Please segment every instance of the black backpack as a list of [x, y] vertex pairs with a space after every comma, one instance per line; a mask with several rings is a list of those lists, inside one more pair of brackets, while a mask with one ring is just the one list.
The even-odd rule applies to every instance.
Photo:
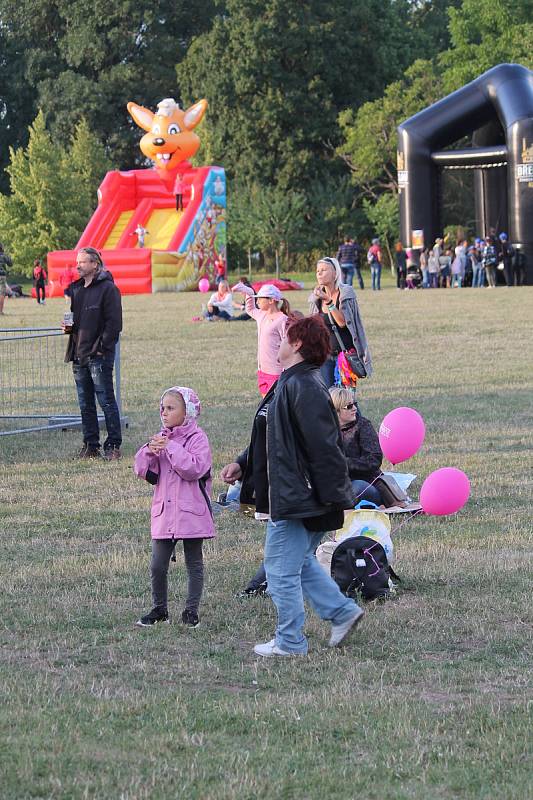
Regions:
[[373, 539], [363, 536], [357, 536], [344, 539], [333, 552], [331, 564], [331, 575], [343, 593], [350, 597], [354, 597], [359, 592], [365, 600], [372, 600], [377, 598], [390, 596], [389, 576], [394, 577], [399, 580], [397, 576], [389, 565], [385, 551], [382, 545]]

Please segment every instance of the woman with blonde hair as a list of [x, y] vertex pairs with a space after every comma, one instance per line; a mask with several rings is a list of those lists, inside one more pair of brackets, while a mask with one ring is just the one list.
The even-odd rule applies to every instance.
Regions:
[[321, 368], [321, 374], [327, 388], [335, 384], [335, 371], [338, 355], [341, 349], [333, 326], [336, 327], [343, 343], [343, 350], [355, 349], [364, 363], [368, 378], [372, 373], [372, 362], [364, 328], [360, 314], [355, 292], [353, 287], [341, 283], [341, 268], [336, 258], [324, 257], [318, 261], [316, 271], [317, 283], [309, 299], [310, 314], [319, 314], [325, 323], [330, 335], [330, 355]]
[[372, 483], [381, 473], [381, 465], [383, 457], [377, 432], [371, 422], [359, 413], [353, 392], [347, 388], [332, 387], [329, 391], [334, 406], [338, 416], [341, 432], [343, 449], [348, 463], [348, 470], [356, 503], [362, 500], [367, 500], [379, 506], [383, 503], [378, 489]]

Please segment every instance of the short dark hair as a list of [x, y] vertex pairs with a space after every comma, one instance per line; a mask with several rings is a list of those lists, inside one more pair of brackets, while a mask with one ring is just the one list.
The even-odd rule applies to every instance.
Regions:
[[320, 367], [325, 362], [331, 351], [330, 340], [330, 335], [326, 326], [322, 318], [316, 315], [294, 320], [290, 320], [287, 329], [287, 339], [292, 344], [298, 340], [302, 342], [299, 352], [304, 360], [316, 366]]

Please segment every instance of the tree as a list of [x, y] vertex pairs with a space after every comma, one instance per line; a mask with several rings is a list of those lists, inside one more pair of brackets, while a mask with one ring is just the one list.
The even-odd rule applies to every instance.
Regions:
[[379, 237], [387, 252], [391, 269], [393, 265], [393, 258], [391, 246], [393, 241], [398, 240], [399, 236], [399, 207], [397, 194], [391, 193], [387, 193], [380, 196], [375, 203], [371, 203], [368, 199], [363, 200], [363, 207], [376, 235]]
[[459, 88], [489, 69], [501, 63], [516, 62], [533, 69], [533, 24], [531, 0], [462, 0], [461, 7], [449, 9], [449, 28], [451, 40], [451, 47], [440, 55], [439, 64], [444, 71], [443, 78], [443, 86], [446, 94]]
[[[17, 145], [22, 143], [18, 137], [35, 116], [38, 107], [43, 110], [48, 129], [56, 141], [68, 141], [76, 124], [85, 117], [89, 127], [113, 154], [114, 161], [125, 168], [143, 160], [138, 148], [138, 130], [127, 115], [126, 102], [133, 100], [152, 107], [165, 97], [180, 99], [176, 85], [175, 64], [182, 59], [193, 37], [208, 29], [214, 12], [214, 0], [155, 0], [133, 3], [129, 0], [116, 0], [112, 3], [102, 0], [2, 0], [1, 43], [5, 43], [16, 58], [8, 72], [10, 92], [4, 99], [9, 117], [16, 126], [3, 131], [5, 144]], [[27, 100], [25, 118], [17, 102], [17, 92]]]
[[[337, 118], [340, 109], [356, 106], [379, 95], [384, 83], [402, 73], [410, 57], [404, 46], [408, 36], [404, 26], [408, 3], [389, 0], [331, 0], [328, 4], [315, 0], [226, 0], [226, 13], [215, 18], [211, 30], [195, 39], [177, 70], [184, 99], [188, 102], [202, 94], [208, 97], [211, 108], [204, 125], [204, 154], [209, 161], [224, 164], [230, 178], [273, 185], [302, 192], [308, 197], [329, 175], [341, 175], [343, 165], [335, 158], [334, 147], [340, 142]], [[373, 34], [379, 17], [379, 36]]]
[[306, 223], [304, 214], [306, 206], [306, 199], [301, 193], [287, 192], [279, 187], [261, 186], [258, 182], [250, 183], [241, 182], [236, 184], [229, 205], [228, 221], [229, 241], [247, 251], [250, 269], [251, 251], [258, 250], [266, 254], [272, 252], [275, 258], [276, 270], [279, 274], [280, 256], [282, 252], [289, 253], [291, 247], [296, 248], [301, 242], [302, 233]]
[[74, 246], [96, 204], [96, 190], [108, 166], [103, 148], [89, 131], [86, 122], [80, 122], [74, 133], [69, 147], [61, 148], [54, 143], [44, 124], [44, 115], [40, 112], [29, 130], [29, 140], [27, 148], [10, 149], [10, 163], [7, 168], [11, 191], [11, 195], [0, 195], [0, 228], [18, 269], [27, 275], [31, 275], [33, 260], [44, 256], [48, 251], [56, 249], [69, 249]]
[[346, 110], [339, 115], [339, 123], [345, 140], [336, 150], [350, 169], [353, 183], [366, 197], [376, 199], [384, 192], [397, 192], [398, 188], [396, 169], [397, 127], [401, 122], [441, 97], [442, 91], [440, 79], [433, 62], [418, 60], [406, 72], [404, 78], [389, 85], [380, 99], [365, 104], [356, 111]]

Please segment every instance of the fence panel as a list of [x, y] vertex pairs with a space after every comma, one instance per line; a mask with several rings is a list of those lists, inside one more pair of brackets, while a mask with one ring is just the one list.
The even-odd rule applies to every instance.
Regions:
[[[0, 436], [28, 432], [80, 426], [81, 422], [76, 390], [71, 365], [64, 362], [67, 338], [62, 331], [55, 328], [2, 328], [0, 332]], [[115, 386], [118, 406], [122, 421], [128, 423], [122, 414], [120, 383], [120, 343], [116, 347], [115, 366]]]

